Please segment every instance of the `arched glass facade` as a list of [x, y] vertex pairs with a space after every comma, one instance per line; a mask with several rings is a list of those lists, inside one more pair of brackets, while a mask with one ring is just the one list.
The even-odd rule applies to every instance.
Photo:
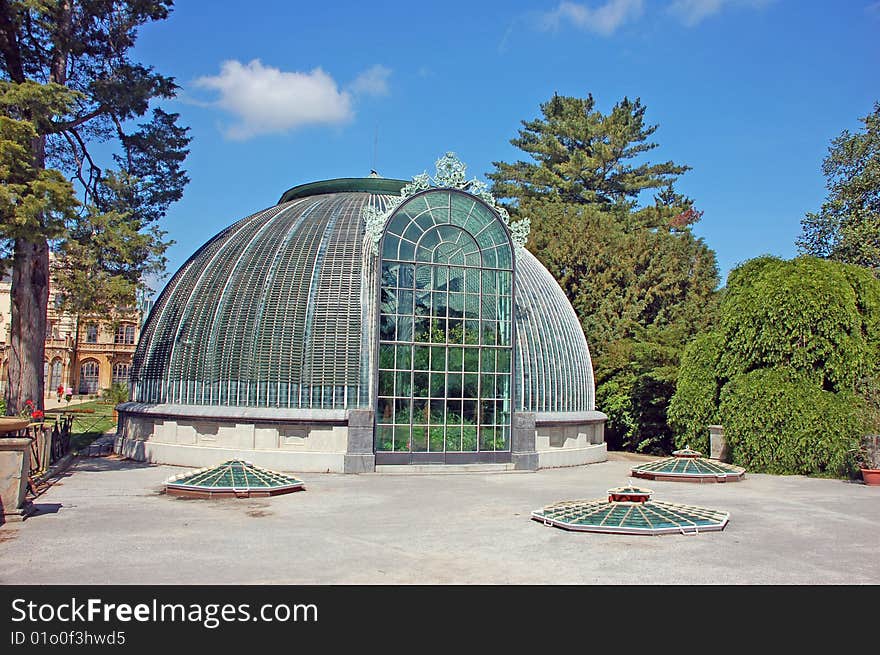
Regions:
[[376, 463], [495, 461], [509, 461], [512, 400], [514, 255], [506, 226], [492, 210], [475, 196], [452, 189], [435, 189], [415, 195], [401, 205], [390, 218], [381, 242], [376, 423]]

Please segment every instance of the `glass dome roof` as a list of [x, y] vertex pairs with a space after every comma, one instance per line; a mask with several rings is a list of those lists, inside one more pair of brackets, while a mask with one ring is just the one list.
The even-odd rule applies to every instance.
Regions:
[[192, 497], [234, 496], [238, 497], [271, 496], [302, 490], [305, 484], [296, 478], [258, 467], [249, 462], [241, 460], [229, 460], [219, 465], [192, 471], [169, 478], [166, 482], [166, 492], [173, 495]]
[[532, 518], [547, 525], [575, 531], [628, 534], [642, 534], [655, 535], [667, 533], [680, 533], [684, 534], [724, 530], [729, 520], [729, 513], [716, 510], [687, 505], [651, 500], [653, 491], [632, 486], [610, 489], [607, 498], [592, 500], [561, 501], [532, 512]]
[[[156, 302], [144, 326], [131, 369], [132, 399], [136, 403], [295, 409], [343, 409], [369, 407], [373, 401], [376, 310], [376, 258], [372, 255], [363, 216], [365, 206], [384, 212], [406, 182], [381, 178], [345, 178], [307, 184], [286, 191], [279, 204], [241, 219], [209, 240], [173, 275]], [[594, 384], [589, 350], [577, 316], [556, 281], [531, 253], [518, 247], [515, 265], [515, 400], [517, 412], [577, 412], [594, 410]]]

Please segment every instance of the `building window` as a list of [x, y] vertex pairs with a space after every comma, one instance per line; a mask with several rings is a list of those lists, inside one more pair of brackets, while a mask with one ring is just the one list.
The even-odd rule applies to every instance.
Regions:
[[86, 327], [86, 337], [85, 339], [86, 343], [97, 343], [98, 330], [98, 326], [95, 324], [88, 324]]
[[513, 281], [513, 259], [509, 235], [498, 217], [485, 205], [469, 194], [439, 190], [416, 196], [402, 205], [390, 220], [382, 244], [379, 322], [378, 392], [376, 451], [406, 454], [424, 453], [427, 461], [431, 454], [468, 453], [476, 459], [479, 453], [510, 451], [512, 389], [511, 384]]
[[58, 387], [62, 384], [62, 363], [60, 359], [57, 358], [52, 361], [50, 368], [48, 390], [51, 392], [55, 392]]
[[88, 360], [82, 363], [79, 389], [79, 393], [84, 394], [94, 394], [98, 392], [99, 384], [99, 365], [97, 361], [93, 360]]
[[47, 320], [46, 325], [46, 333], [45, 337], [47, 341], [53, 339], [53, 329], [54, 325], [53, 321]]
[[134, 344], [135, 340], [135, 326], [131, 324], [121, 324], [116, 329], [114, 343], [119, 344]]
[[112, 374], [112, 381], [113, 383], [127, 386], [129, 377], [129, 364], [123, 363], [118, 363], [113, 365]]

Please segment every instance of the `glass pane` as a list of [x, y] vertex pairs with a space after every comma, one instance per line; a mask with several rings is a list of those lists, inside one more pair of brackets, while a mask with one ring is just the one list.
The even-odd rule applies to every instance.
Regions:
[[389, 341], [395, 340], [396, 330], [396, 322], [393, 315], [382, 314], [380, 320], [380, 340]]
[[380, 396], [392, 396], [394, 393], [394, 371], [380, 370], [379, 373], [379, 383], [378, 387]]
[[391, 451], [393, 448], [393, 432], [394, 428], [391, 426], [379, 426], [377, 429], [377, 450], [382, 451]]
[[399, 264], [399, 275], [398, 286], [402, 288], [406, 288], [410, 289], [413, 288], [414, 282], [414, 266], [411, 264]]
[[448, 369], [451, 371], [461, 371], [463, 364], [463, 348], [459, 347], [450, 347], [448, 350]]
[[479, 362], [480, 350], [476, 348], [464, 348], [464, 368], [465, 372], [479, 372]]
[[478, 398], [478, 389], [479, 375], [472, 373], [466, 373], [464, 376], [463, 397], [468, 398]]
[[427, 436], [428, 430], [427, 426], [421, 425], [413, 425], [412, 430], [411, 450], [414, 452], [423, 452], [427, 451]]
[[428, 343], [430, 336], [430, 320], [426, 318], [417, 318], [414, 320], [413, 331], [413, 339], [415, 342]]
[[428, 449], [432, 452], [443, 452], [445, 439], [444, 434], [444, 427], [441, 425], [432, 425], [429, 429], [429, 440]]
[[413, 314], [414, 302], [413, 291], [398, 291], [397, 313], [402, 314]]
[[443, 371], [446, 367], [446, 347], [431, 347], [431, 370], [436, 371]]
[[394, 428], [394, 451], [410, 451], [410, 425], [396, 425]]
[[398, 259], [398, 239], [387, 234], [383, 241], [382, 259]]
[[[410, 316], [400, 316], [398, 320], [396, 340], [400, 341], [413, 341], [413, 318]], [[400, 366], [399, 362], [397, 366]]]
[[397, 424], [409, 424], [411, 421], [411, 400], [407, 398], [405, 399], [399, 398], [395, 400], [395, 409], [394, 422]]
[[451, 398], [462, 398], [463, 380], [463, 376], [458, 373], [449, 373], [447, 377], [447, 396]]
[[392, 263], [383, 263], [381, 269], [381, 285], [387, 287], [396, 287], [398, 279], [398, 271], [399, 267], [398, 264]]
[[462, 443], [461, 450], [464, 451], [473, 452], [477, 450], [477, 427], [474, 425], [463, 425], [462, 430]]
[[400, 243], [399, 252], [399, 259], [406, 261], [413, 261], [414, 259], [415, 244], [411, 242], [403, 239]]
[[428, 397], [429, 387], [428, 380], [429, 382], [428, 373], [417, 371], [413, 373], [413, 384], [412, 395], [415, 397], [422, 397], [420, 398]]
[[393, 423], [393, 399], [389, 398], [380, 398], [378, 402], [377, 411], [377, 423]]
[[411, 362], [412, 358], [411, 351], [412, 350], [410, 346], [397, 346], [396, 350], [397, 354], [397, 363], [396, 367], [399, 369], [407, 370], [411, 369]]
[[447, 424], [456, 425], [460, 425], [462, 421], [462, 400], [450, 399], [446, 401], [447, 408], [446, 413], [447, 419], [446, 417]]
[[429, 420], [432, 425], [442, 425], [445, 421], [445, 400], [438, 399], [436, 400], [430, 400]]
[[480, 427], [480, 450], [485, 451], [495, 451], [495, 429], [492, 427]]
[[413, 368], [416, 370], [429, 370], [429, 348], [424, 346], [413, 346]]
[[411, 394], [411, 379], [412, 373], [408, 371], [405, 371], [396, 373], [396, 386], [395, 395], [409, 397]]
[[394, 351], [395, 349], [393, 345], [381, 344], [379, 352], [379, 367], [385, 369], [390, 369], [394, 368]]
[[459, 426], [447, 426], [446, 431], [446, 451], [461, 451], [461, 440], [462, 428]]
[[479, 342], [479, 331], [480, 329], [478, 320], [465, 320], [464, 337], [464, 343], [467, 344], [477, 345]]
[[445, 397], [445, 373], [432, 373], [430, 376], [430, 396], [436, 398], [441, 398]]

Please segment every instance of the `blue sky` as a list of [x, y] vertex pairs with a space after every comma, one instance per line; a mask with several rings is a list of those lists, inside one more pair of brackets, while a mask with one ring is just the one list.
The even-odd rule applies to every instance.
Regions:
[[624, 96], [641, 97], [649, 124], [659, 124], [650, 160], [670, 160], [693, 167], [676, 185], [706, 213], [694, 229], [716, 253], [723, 278], [735, 264], [765, 253], [791, 258], [803, 213], [818, 209], [826, 193], [820, 167], [831, 139], [844, 129], [857, 130], [880, 94], [880, 0], [585, 0], [581, 2], [498, 2], [390, 3], [197, 2], [182, 0], [167, 20], [142, 29], [135, 56], [178, 81], [180, 97], [163, 106], [179, 113], [194, 137], [186, 167], [191, 178], [182, 201], [174, 204], [162, 224], [176, 244], [169, 249], [169, 276], [209, 237], [240, 218], [275, 203], [285, 189], [314, 180], [367, 175], [373, 166], [385, 177], [409, 178], [424, 171], [434, 173], [434, 161], [447, 150], [456, 152], [473, 176], [483, 178], [496, 160], [515, 161], [522, 154], [509, 143], [524, 120], [539, 116], [539, 105], [554, 94], [595, 97], [599, 110], [607, 111]]

